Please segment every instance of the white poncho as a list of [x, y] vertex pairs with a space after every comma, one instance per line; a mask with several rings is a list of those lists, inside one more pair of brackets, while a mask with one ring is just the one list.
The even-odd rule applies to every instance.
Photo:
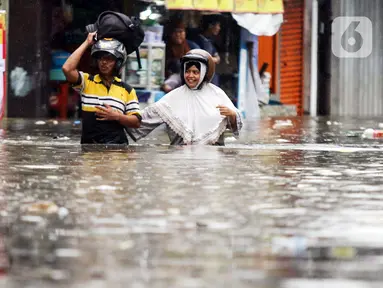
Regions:
[[[186, 84], [170, 92], [157, 102], [146, 108], [142, 112], [142, 122], [140, 128], [129, 130], [135, 140], [145, 137], [149, 133], [159, 124], [166, 123], [169, 128], [182, 139], [184, 144], [216, 144], [227, 127], [231, 129], [236, 137], [242, 126], [241, 115], [223, 90], [212, 84], [208, 83], [203, 85], [201, 89], [197, 90], [192, 90]], [[237, 117], [236, 127], [231, 127], [227, 117], [221, 115], [217, 106], [225, 106], [230, 109], [236, 111]]]

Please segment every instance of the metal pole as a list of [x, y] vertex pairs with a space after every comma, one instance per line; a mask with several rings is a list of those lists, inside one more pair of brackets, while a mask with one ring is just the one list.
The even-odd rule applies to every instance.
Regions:
[[318, 33], [318, 0], [312, 0], [312, 28], [311, 33], [312, 39], [311, 44], [311, 68], [310, 101], [310, 114], [313, 118], [317, 116], [317, 106], [318, 98], [317, 100], [318, 95], [317, 94], [318, 90], [317, 86], [318, 86]]

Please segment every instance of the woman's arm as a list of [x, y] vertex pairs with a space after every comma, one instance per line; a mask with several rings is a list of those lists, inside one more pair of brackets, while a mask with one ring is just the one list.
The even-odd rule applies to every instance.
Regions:
[[160, 125], [164, 124], [164, 122], [154, 110], [150, 108], [150, 106], [141, 111], [142, 119], [141, 124], [139, 128], [127, 128], [126, 130], [129, 135], [134, 141], [138, 141], [140, 139], [145, 137], [149, 134]]

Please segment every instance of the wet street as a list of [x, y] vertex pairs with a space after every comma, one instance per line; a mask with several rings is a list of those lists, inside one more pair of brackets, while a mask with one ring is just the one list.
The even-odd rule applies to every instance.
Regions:
[[80, 124], [72, 121], [2, 120], [0, 128], [0, 287], [111, 287], [154, 288], [227, 287], [294, 288], [383, 287], [383, 140], [362, 139], [361, 132], [366, 128], [377, 128], [382, 119], [336, 119], [290, 118], [290, 122], [285, 119], [265, 119], [257, 123], [247, 123], [239, 141], [228, 135], [225, 147], [196, 146], [170, 147], [162, 130], [127, 148], [115, 146], [80, 146]]

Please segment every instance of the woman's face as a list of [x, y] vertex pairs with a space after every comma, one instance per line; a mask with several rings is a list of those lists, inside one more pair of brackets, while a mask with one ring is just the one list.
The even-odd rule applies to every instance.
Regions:
[[188, 69], [185, 72], [185, 81], [188, 87], [192, 89], [196, 87], [198, 85], [200, 78], [200, 72], [197, 68], [197, 67], [193, 65]]
[[186, 33], [184, 29], [180, 28], [173, 30], [171, 37], [173, 43], [176, 44], [180, 45], [181, 44], [185, 41], [186, 37]]
[[116, 60], [114, 56], [110, 54], [106, 54], [97, 59], [99, 60], [97, 61], [98, 65], [98, 69], [99, 67], [100, 74], [109, 76], [112, 75], [113, 75], [113, 71], [116, 64]]

